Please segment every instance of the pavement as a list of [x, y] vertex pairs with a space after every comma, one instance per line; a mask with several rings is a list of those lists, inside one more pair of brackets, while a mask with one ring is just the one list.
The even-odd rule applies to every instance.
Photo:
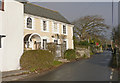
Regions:
[[12, 71], [2, 72], [2, 81], [15, 81], [23, 78], [27, 76], [28, 76], [29, 71], [21, 70], [16, 70]]
[[[73, 62], [68, 63], [61, 66], [45, 74], [41, 75], [42, 74], [35, 76], [33, 76], [29, 78], [26, 78], [18, 81], [118, 81], [118, 72], [113, 69], [109, 66], [112, 56], [110, 51], [104, 51], [106, 52], [95, 54], [97, 55], [93, 55], [90, 59], [82, 60], [80, 60]], [[14, 78], [14, 80], [19, 80], [17, 79], [23, 78], [29, 76], [26, 74], [21, 74], [21, 76], [19, 71], [19, 74], [13, 75], [9, 75], [9, 72], [7, 76], [7, 72], [3, 72], [3, 81], [12, 81], [10, 80], [12, 76], [17, 76], [12, 78]]]

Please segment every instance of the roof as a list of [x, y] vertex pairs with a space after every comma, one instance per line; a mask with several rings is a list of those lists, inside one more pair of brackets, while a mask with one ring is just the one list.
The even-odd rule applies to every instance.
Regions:
[[28, 2], [29, 3], [24, 3], [24, 13], [33, 15], [42, 17], [51, 19], [62, 22], [69, 24], [71, 24], [66, 18], [62, 16], [59, 12], [52, 10], [42, 7], [39, 6]]

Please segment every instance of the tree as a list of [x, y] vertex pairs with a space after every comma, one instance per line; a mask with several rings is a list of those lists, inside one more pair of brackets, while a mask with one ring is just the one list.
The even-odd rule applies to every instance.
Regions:
[[113, 28], [112, 33], [112, 35], [113, 43], [118, 45], [120, 48], [120, 31], [119, 33], [120, 26], [119, 26], [115, 28]]
[[96, 37], [100, 37], [104, 35], [104, 31], [105, 33], [108, 28], [109, 30], [109, 27], [105, 24], [104, 23], [104, 19], [101, 17], [96, 15], [94, 16], [86, 16], [79, 19], [73, 22], [74, 26], [75, 25], [74, 29], [74, 33], [78, 35], [79, 35], [80, 39], [84, 41], [84, 40], [88, 40], [90, 38]]
[[61, 55], [63, 59], [64, 57], [64, 53], [66, 49], [65, 46], [66, 48], [64, 41], [65, 40], [67, 36], [62, 34], [55, 34], [51, 37], [58, 39], [57, 40], [59, 39], [61, 44]]

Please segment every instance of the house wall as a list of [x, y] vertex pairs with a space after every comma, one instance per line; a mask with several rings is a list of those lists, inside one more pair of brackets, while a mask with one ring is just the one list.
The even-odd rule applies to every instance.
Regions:
[[1, 33], [6, 35], [6, 36], [3, 41], [3, 46], [2, 48], [4, 53], [2, 55], [2, 71], [7, 71], [20, 69], [20, 63], [19, 63], [21, 55], [22, 55], [23, 51], [23, 35], [24, 19], [23, 11], [24, 7], [23, 9], [23, 4], [13, 0], [11, 2], [7, 2], [7, 0], [5, 0], [4, 5], [5, 5], [4, 9], [5, 8], [3, 12], [2, 19], [3, 17], [2, 22], [2, 31]]
[[[24, 17], [24, 28], [25, 26], [24, 31], [24, 36], [28, 34], [34, 33], [38, 33], [40, 35], [41, 39], [47, 38], [48, 40], [48, 42], [52, 42], [55, 40], [52, 38], [52, 34], [53, 35], [57, 33], [58, 34], [62, 34], [63, 32], [62, 33], [62, 28], [63, 24], [67, 26], [66, 29], [67, 27], [67, 39], [66, 37], [67, 45], [67, 49], [73, 49], [74, 48], [73, 43], [73, 25], [68, 24], [57, 21], [50, 19], [48, 19], [44, 18], [31, 15], [27, 14], [25, 14]], [[33, 21], [33, 29], [27, 29], [26, 25], [26, 21], [27, 17], [31, 17]], [[45, 20], [49, 23], [46, 25], [48, 25], [47, 29], [48, 27], [48, 31], [47, 32], [43, 32], [42, 29], [42, 21]], [[58, 28], [58, 32], [54, 33], [53, 28], [54, 27], [53, 24], [55, 22], [59, 25], [57, 25], [59, 29]], [[42, 45], [42, 40], [41, 43]], [[59, 43], [60, 45], [60, 40]]]
[[[3, 31], [2, 26], [2, 19], [3, 11], [0, 10], [0, 34], [1, 36], [3, 34], [2, 29]], [[0, 48], [0, 71], [2, 71], [2, 60], [3, 52], [3, 48]], [[2, 38], [1, 44], [3, 45], [3, 40]]]

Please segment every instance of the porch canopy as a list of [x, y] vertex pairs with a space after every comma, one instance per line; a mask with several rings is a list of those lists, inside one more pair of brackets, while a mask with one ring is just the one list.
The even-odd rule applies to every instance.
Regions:
[[37, 42], [41, 42], [41, 39], [39, 34], [37, 33], [30, 33], [32, 34], [27, 34], [24, 38], [24, 42], [32, 42], [33, 40]]

